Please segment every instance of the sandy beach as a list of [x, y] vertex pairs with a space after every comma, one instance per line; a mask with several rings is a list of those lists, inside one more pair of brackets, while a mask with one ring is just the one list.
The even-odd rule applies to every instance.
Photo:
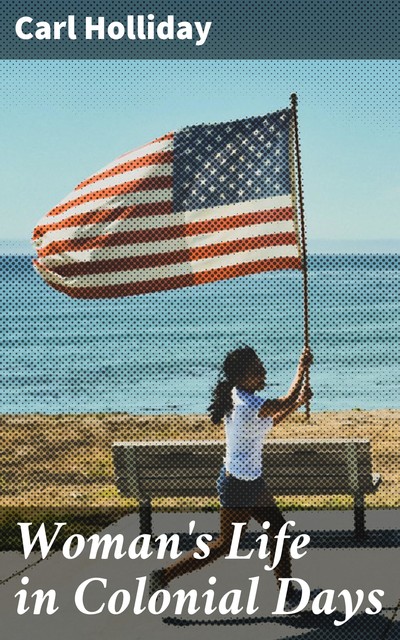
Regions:
[[[114, 441], [178, 439], [223, 439], [223, 428], [211, 425], [207, 415], [193, 415], [138, 416], [126, 414], [88, 414], [84, 415], [1, 415], [0, 420], [0, 449], [1, 463], [0, 486], [0, 507], [17, 508], [77, 507], [92, 508], [134, 508], [135, 501], [121, 498], [115, 487], [111, 454], [111, 446]], [[304, 415], [298, 414], [272, 430], [271, 438], [330, 438], [334, 437], [371, 439], [373, 454], [373, 470], [381, 474], [383, 481], [377, 493], [367, 497], [367, 507], [372, 508], [391, 508], [400, 507], [400, 410], [379, 410], [373, 411], [351, 410], [352, 411], [312, 413], [310, 424], [305, 423]], [[295, 499], [296, 507], [341, 508], [351, 507], [351, 498], [341, 497], [339, 501], [333, 496], [322, 496], [318, 498], [278, 498], [283, 507], [292, 505]], [[181, 508], [186, 505], [183, 498], [170, 506]], [[215, 501], [205, 500], [205, 506], [216, 506]], [[162, 501], [155, 501], [155, 508], [163, 508]]]

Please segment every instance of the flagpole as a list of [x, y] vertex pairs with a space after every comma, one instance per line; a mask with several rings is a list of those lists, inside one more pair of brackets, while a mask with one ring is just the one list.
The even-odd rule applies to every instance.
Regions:
[[[297, 111], [298, 100], [296, 92], [291, 95], [291, 107], [293, 116], [295, 140], [296, 162], [297, 175], [298, 197], [300, 217], [301, 243], [303, 281], [303, 297], [304, 319], [304, 343], [305, 347], [309, 348], [309, 322], [308, 299], [308, 285], [307, 262], [307, 252], [305, 226], [304, 204], [303, 193], [301, 169], [301, 161]], [[308, 422], [310, 419], [310, 400], [306, 401], [306, 416]], [[305, 381], [308, 387], [310, 384], [309, 368], [307, 367]]]

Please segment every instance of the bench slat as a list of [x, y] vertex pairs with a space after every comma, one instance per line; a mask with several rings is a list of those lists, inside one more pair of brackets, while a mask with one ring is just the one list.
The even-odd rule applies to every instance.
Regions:
[[[272, 491], [278, 495], [352, 494], [357, 490], [366, 493], [376, 491], [372, 473], [370, 444], [368, 440], [339, 439], [319, 440], [308, 439], [294, 440], [282, 440], [267, 440], [264, 445], [263, 456], [264, 475]], [[114, 443], [113, 450], [118, 488], [123, 495], [131, 497], [194, 496], [216, 496], [216, 479], [219, 473], [225, 451], [225, 443], [221, 441], [194, 442], [190, 441], [143, 442], [136, 443]]]

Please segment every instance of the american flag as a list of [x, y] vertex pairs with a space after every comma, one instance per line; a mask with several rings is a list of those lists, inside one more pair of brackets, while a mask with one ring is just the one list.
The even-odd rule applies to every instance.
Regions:
[[82, 182], [40, 221], [32, 236], [38, 253], [33, 265], [48, 284], [74, 298], [112, 298], [178, 288], [279, 269], [300, 269], [301, 262], [294, 197], [291, 142], [292, 113], [289, 108], [268, 115], [228, 122], [190, 126], [166, 135], [121, 156], [101, 170]]

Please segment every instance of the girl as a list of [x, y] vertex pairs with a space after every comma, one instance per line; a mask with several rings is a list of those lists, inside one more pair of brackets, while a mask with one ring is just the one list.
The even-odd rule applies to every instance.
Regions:
[[[268, 478], [264, 479], [262, 475], [262, 451], [265, 434], [281, 421], [312, 397], [311, 391], [306, 383], [306, 372], [313, 360], [309, 349], [305, 349], [300, 358], [295, 378], [286, 396], [265, 401], [254, 394], [265, 387], [266, 372], [262, 362], [251, 347], [235, 349], [226, 356], [223, 367], [225, 379], [219, 382], [214, 390], [209, 410], [212, 422], [217, 425], [224, 419], [226, 438], [226, 456], [217, 483], [221, 507], [220, 512], [220, 532], [217, 538], [209, 544], [210, 554], [200, 562], [192, 556], [198, 549], [194, 549], [163, 569], [154, 571], [150, 575], [149, 590], [151, 594], [160, 589], [166, 588], [172, 580], [205, 565], [228, 553], [230, 548], [233, 522], [248, 523], [252, 517], [261, 525], [266, 521], [270, 522], [269, 535], [271, 557], [274, 557], [276, 541], [274, 537], [286, 522], [268, 487]], [[291, 577], [291, 562], [289, 546], [286, 542], [280, 562], [274, 571], [277, 579]], [[288, 600], [297, 599], [296, 589], [288, 592]]]

